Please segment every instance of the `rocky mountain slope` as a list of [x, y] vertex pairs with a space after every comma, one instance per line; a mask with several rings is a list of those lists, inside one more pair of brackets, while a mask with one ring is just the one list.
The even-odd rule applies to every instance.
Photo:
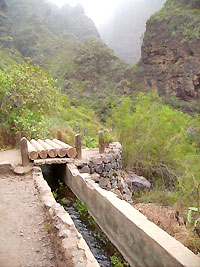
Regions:
[[109, 20], [98, 26], [101, 37], [107, 45], [111, 47], [119, 57], [131, 63], [136, 63], [139, 59], [141, 55], [141, 47], [142, 39], [145, 29], [145, 25], [147, 20], [150, 16], [161, 8], [162, 8], [166, 0], [125, 0], [120, 2], [113, 15]]
[[144, 69], [145, 81], [146, 86], [156, 89], [163, 95], [168, 95], [175, 96], [183, 100], [189, 101], [198, 99], [200, 95], [200, 1], [198, 0], [191, 1], [181, 0], [168, 0], [163, 9], [150, 18], [147, 23], [147, 29], [144, 37], [144, 41], [142, 47], [142, 61], [141, 65]]

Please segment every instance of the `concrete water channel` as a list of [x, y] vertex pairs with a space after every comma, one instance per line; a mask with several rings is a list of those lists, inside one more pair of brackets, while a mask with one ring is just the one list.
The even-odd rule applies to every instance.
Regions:
[[[114, 193], [105, 190], [101, 188], [91, 179], [89, 174], [80, 174], [76, 166], [72, 163], [69, 163], [56, 166], [57, 172], [56, 176], [63, 180], [78, 198], [85, 203], [90, 215], [91, 215], [108, 238], [120, 252], [128, 263], [132, 266], [150, 266], [154, 267], [169, 266], [173, 267], [178, 266], [182, 266], [195, 267], [200, 266], [200, 259], [188, 249], [150, 221], [143, 215], [127, 202], [118, 198]], [[99, 266], [99, 264], [94, 260], [91, 264], [79, 265], [82, 266]], [[65, 266], [80, 266], [75, 264], [70, 265], [62, 265]], [[52, 205], [48, 204], [52, 209]], [[101, 266], [107, 266], [106, 264]]]
[[65, 183], [61, 180], [59, 178], [60, 175], [57, 172], [57, 166], [53, 165], [43, 165], [42, 168], [43, 177], [44, 177], [50, 187], [57, 202], [61, 204], [70, 215], [77, 229], [81, 234], [85, 240], [94, 256], [101, 267], [106, 267], [115, 266], [114, 264], [118, 262], [125, 266], [129, 266], [129, 264], [125, 261], [121, 255], [98, 226], [94, 219], [90, 216], [84, 203], [79, 200]]

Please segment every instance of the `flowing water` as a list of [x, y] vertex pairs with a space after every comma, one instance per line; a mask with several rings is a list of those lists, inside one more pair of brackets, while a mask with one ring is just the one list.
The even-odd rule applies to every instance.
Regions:
[[44, 165], [42, 168], [44, 178], [46, 179], [48, 183], [51, 188], [55, 198], [65, 209], [69, 214], [74, 222], [77, 229], [82, 235], [96, 259], [101, 267], [107, 267], [114, 266], [118, 267], [129, 266], [124, 260], [120, 254], [112, 244], [101, 230], [89, 213], [88, 214], [87, 208], [73, 193], [68, 186], [63, 183], [65, 182], [60, 181], [53, 171], [53, 168]]

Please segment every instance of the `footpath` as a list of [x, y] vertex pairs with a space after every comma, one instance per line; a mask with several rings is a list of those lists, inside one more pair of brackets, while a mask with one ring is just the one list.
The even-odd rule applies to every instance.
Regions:
[[[45, 217], [43, 206], [38, 196], [38, 193], [34, 185], [34, 182], [31, 174], [21, 175], [14, 175], [14, 174], [1, 171], [0, 174], [0, 267], [56, 267], [54, 254], [50, 238], [49, 230], [49, 225]], [[15, 167], [20, 164], [21, 158], [18, 150], [11, 150], [9, 151], [0, 152], [0, 165], [4, 163], [8, 163]]]

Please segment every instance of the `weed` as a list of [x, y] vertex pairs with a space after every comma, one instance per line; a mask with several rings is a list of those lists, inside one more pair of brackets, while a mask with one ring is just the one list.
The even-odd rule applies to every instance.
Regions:
[[122, 262], [120, 257], [118, 253], [116, 253], [112, 256], [112, 260], [111, 261], [113, 266], [116, 267], [123, 267], [127, 266], [127, 267], [130, 265], [126, 262]]

